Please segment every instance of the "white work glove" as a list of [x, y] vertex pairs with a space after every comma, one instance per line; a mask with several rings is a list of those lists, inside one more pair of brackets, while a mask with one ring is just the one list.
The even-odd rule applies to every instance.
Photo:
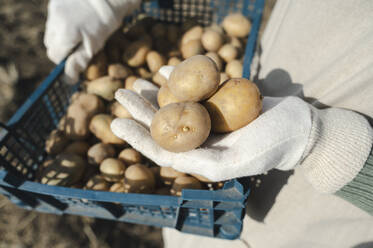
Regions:
[[133, 10], [137, 8], [141, 2], [140, 0], [50, 0], [48, 7], [48, 15], [44, 39], [44, 43], [47, 49], [47, 55], [54, 63], [58, 64], [80, 43], [75, 52], [68, 57], [65, 67], [65, 75], [69, 82], [76, 83], [80, 72], [84, 71], [92, 57], [103, 47], [107, 39], [121, 24], [124, 16], [131, 14]]
[[[211, 134], [205, 143], [199, 148], [187, 152], [179, 153], [170, 152], [162, 148], [152, 139], [149, 130], [153, 116], [158, 108], [156, 101], [157, 87], [141, 78], [134, 83], [135, 92], [122, 89], [117, 91], [115, 97], [131, 114], [135, 120], [127, 119], [116, 119], [111, 123], [111, 128], [115, 135], [125, 140], [132, 146], [160, 166], [170, 166], [181, 172], [198, 174], [206, 177], [213, 181], [220, 181], [240, 177], [261, 174], [271, 169], [290, 170], [300, 163], [311, 176], [315, 174], [337, 173], [337, 180], [327, 180], [326, 188], [318, 187], [322, 191], [332, 191], [344, 184], [346, 180], [351, 180], [350, 173], [344, 173], [344, 169], [351, 171], [351, 162], [364, 164], [366, 157], [355, 155], [353, 161], [343, 154], [338, 154], [342, 151], [335, 148], [340, 144], [344, 145], [346, 152], [351, 153], [363, 153], [368, 154], [372, 140], [372, 132], [367, 121], [361, 116], [351, 111], [333, 108], [325, 110], [318, 110], [297, 97], [276, 98], [264, 97], [263, 102], [263, 110], [260, 116], [245, 127], [227, 134]], [[357, 142], [355, 134], [345, 134], [344, 131], [354, 130], [365, 131], [366, 137], [364, 145], [351, 150]], [[173, 67], [167, 66], [161, 68], [160, 73], [168, 78]], [[321, 180], [321, 176], [317, 176], [308, 180]], [[319, 186], [321, 182], [314, 182], [315, 187]], [[321, 184], [325, 184], [324, 180]]]

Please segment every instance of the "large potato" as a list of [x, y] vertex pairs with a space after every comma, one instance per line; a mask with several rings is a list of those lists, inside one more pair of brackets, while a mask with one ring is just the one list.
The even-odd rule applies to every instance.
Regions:
[[214, 61], [208, 57], [203, 55], [196, 55], [184, 61], [175, 67], [171, 74], [168, 82], [168, 86], [173, 95], [178, 99], [182, 101], [193, 101], [197, 102], [205, 99], [212, 95], [217, 89], [219, 84], [220, 76], [218, 69]]
[[216, 93], [204, 103], [204, 105], [210, 114], [212, 129], [215, 132], [222, 133], [236, 130], [248, 124], [258, 116], [262, 108], [262, 97], [256, 85], [247, 79], [241, 78], [235, 78], [227, 81], [221, 85]]
[[175, 103], [169, 104], [159, 110], [154, 116], [150, 127], [151, 135], [156, 142], [163, 148], [172, 152], [182, 152], [191, 150], [198, 147], [206, 140], [209, 135], [211, 127], [211, 122], [207, 111], [201, 104], [189, 102], [182, 103]]
[[148, 41], [146, 40], [141, 40], [134, 42], [128, 46], [128, 47], [125, 51], [123, 57], [123, 61], [129, 65], [129, 66], [136, 67], [144, 65], [146, 60], [146, 56], [149, 51], [151, 46], [150, 46]]
[[116, 90], [123, 87], [123, 82], [120, 80], [111, 78], [110, 76], [105, 76], [92, 81], [87, 84], [87, 92], [93, 94], [97, 95], [108, 101], [112, 101], [114, 98], [114, 94]]
[[213, 52], [209, 52], [204, 55], [212, 59], [215, 63], [219, 71], [221, 71], [223, 67], [223, 62], [222, 60], [217, 53]]
[[157, 99], [159, 107], [161, 107], [161, 108], [171, 103], [173, 103], [182, 102], [174, 96], [169, 89], [167, 85], [168, 84], [164, 84], [159, 90], [157, 95]]
[[246, 37], [249, 33], [251, 29], [251, 24], [249, 20], [244, 16], [240, 13], [235, 13], [229, 15], [225, 17], [222, 24], [224, 29], [227, 33], [228, 35], [241, 38]]
[[111, 130], [110, 125], [114, 118], [114, 117], [111, 116], [106, 114], [98, 114], [93, 117], [89, 125], [89, 130], [98, 138], [104, 143], [119, 145], [123, 145], [127, 143], [126, 142], [114, 135]]

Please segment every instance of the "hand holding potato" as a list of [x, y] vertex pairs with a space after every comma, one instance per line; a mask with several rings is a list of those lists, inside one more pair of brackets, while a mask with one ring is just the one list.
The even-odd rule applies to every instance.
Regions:
[[[291, 169], [299, 163], [306, 156], [305, 149], [307, 145], [312, 146], [308, 139], [311, 131], [311, 115], [310, 106], [302, 100], [296, 97], [278, 98], [264, 97], [262, 114], [249, 124], [233, 132], [225, 134], [211, 134], [205, 143], [199, 148], [186, 152], [176, 153], [168, 151], [159, 146], [151, 136], [149, 129], [153, 118], [158, 108], [156, 100], [147, 99], [135, 81], [136, 92], [125, 90], [118, 90], [115, 95], [116, 99], [130, 112], [134, 119], [115, 119], [111, 125], [112, 132], [120, 138], [125, 140], [134, 148], [159, 165], [171, 167], [181, 172], [201, 175], [213, 181], [219, 181], [246, 176], [260, 174], [274, 168], [285, 170]], [[163, 68], [159, 71], [167, 71], [164, 76], [169, 77], [171, 67]], [[154, 95], [159, 89], [154, 88]], [[144, 86], [146, 81], [140, 82]]]

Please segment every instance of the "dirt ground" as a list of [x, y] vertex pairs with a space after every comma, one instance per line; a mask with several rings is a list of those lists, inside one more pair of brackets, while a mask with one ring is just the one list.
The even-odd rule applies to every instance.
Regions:
[[[4, 197], [0, 195], [0, 248], [11, 247], [17, 248], [30, 247], [59, 247], [129, 247], [162, 247], [161, 229], [142, 225], [136, 225], [76, 216], [62, 216], [26, 211], [15, 206]], [[30, 94], [51, 70], [55, 66], [47, 58], [43, 40], [48, 0], [0, 0], [0, 121], [5, 123]], [[262, 29], [263, 29], [276, 0], [267, 0], [263, 21]]]

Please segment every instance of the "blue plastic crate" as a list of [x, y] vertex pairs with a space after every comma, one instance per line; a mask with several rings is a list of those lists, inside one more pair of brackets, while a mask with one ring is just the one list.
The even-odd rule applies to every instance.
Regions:
[[[64, 83], [59, 79], [64, 69], [64, 62], [61, 62], [46, 79], [18, 110], [6, 125], [0, 125], [0, 193], [6, 196], [15, 204], [26, 209], [57, 214], [71, 214], [109, 219], [120, 221], [165, 227], [172, 227], [184, 232], [226, 239], [234, 239], [240, 236], [242, 228], [242, 222], [245, 212], [245, 205], [249, 192], [249, 178], [234, 179], [225, 183], [223, 189], [214, 191], [204, 190], [183, 190], [182, 197], [140, 194], [130, 194], [96, 191], [53, 186], [33, 182], [38, 167], [45, 160], [44, 143], [47, 136], [56, 127], [59, 120], [65, 113], [71, 94], [77, 90], [78, 85], [72, 86]], [[233, 1], [225, 0], [186, 0], [162, 1], [146, 1], [142, 6], [142, 12], [159, 20], [176, 23], [180, 23], [191, 17], [195, 17], [202, 24], [220, 23], [227, 14], [240, 11], [252, 20], [252, 29], [246, 45], [244, 61], [244, 77], [249, 78], [250, 68], [265, 0], [237, 0]]]

